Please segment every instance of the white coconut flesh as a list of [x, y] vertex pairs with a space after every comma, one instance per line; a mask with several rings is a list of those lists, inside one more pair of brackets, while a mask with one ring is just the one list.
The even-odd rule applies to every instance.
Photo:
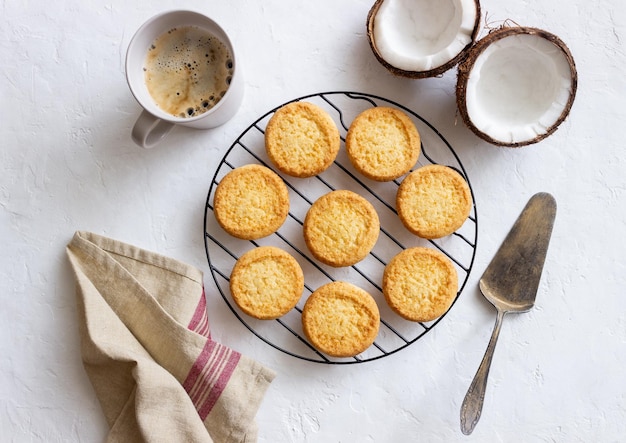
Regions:
[[384, 0], [374, 18], [373, 36], [379, 55], [392, 66], [407, 71], [428, 71], [443, 65], [458, 55], [472, 40], [472, 36], [477, 16], [476, 4], [474, 0]]
[[466, 101], [467, 113], [472, 123], [478, 130], [503, 143], [519, 143], [534, 139], [545, 133], [556, 124], [566, 107], [572, 91], [572, 78], [569, 63], [562, 50], [541, 36], [529, 34], [518, 34], [505, 37], [492, 43], [477, 57], [469, 75], [466, 90]]

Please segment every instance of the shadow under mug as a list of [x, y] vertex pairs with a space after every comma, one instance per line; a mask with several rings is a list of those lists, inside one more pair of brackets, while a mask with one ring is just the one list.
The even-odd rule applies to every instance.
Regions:
[[[143, 148], [151, 148], [160, 142], [171, 130], [176, 125], [199, 129], [210, 129], [224, 124], [236, 114], [242, 102], [244, 89], [243, 75], [233, 46], [226, 32], [214, 21], [208, 17], [194, 11], [177, 10], [162, 13], [151, 18], [140, 27], [131, 40], [127, 51], [125, 65], [127, 82], [134, 97], [143, 109], [132, 130], [132, 140]], [[233, 72], [231, 82], [225, 94], [217, 104], [207, 111], [199, 115], [190, 117], [178, 117], [165, 112], [159, 108], [149, 93], [144, 78], [144, 65], [149, 48], [157, 38], [175, 27], [191, 26], [204, 29], [219, 39], [229, 49], [233, 63]]]

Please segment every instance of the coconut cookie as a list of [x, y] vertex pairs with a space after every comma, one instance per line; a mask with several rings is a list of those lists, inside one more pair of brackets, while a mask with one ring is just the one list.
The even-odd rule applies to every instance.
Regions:
[[259, 319], [274, 319], [282, 316], [294, 308], [301, 296], [304, 288], [304, 278], [302, 269], [294, 257], [280, 248], [269, 246], [262, 246], [248, 251], [238, 259], [232, 271], [230, 281], [230, 290], [234, 301], [246, 314]]
[[374, 207], [364, 198], [350, 190], [337, 190], [320, 197], [308, 210], [303, 226], [304, 239], [313, 256], [321, 262], [334, 267], [350, 266], [358, 262], [367, 256], [377, 241], [380, 229], [379, 217]]
[[354, 356], [366, 350], [374, 341], [378, 333], [380, 324], [380, 315], [378, 307], [371, 295], [364, 290], [350, 283], [338, 281], [324, 285], [312, 293], [307, 300], [302, 313], [302, 323], [305, 336], [316, 349], [331, 356], [340, 357], [349, 357]]
[[449, 235], [461, 227], [470, 214], [472, 203], [471, 193], [468, 184], [460, 174], [451, 168], [440, 165], [428, 165], [415, 170], [404, 179], [398, 189], [396, 197], [396, 204], [399, 217], [408, 230], [420, 237], [428, 239], [440, 238]]
[[456, 270], [450, 260], [442, 253], [436, 250], [423, 247], [415, 247], [404, 250], [393, 258], [385, 268], [383, 276], [383, 294], [390, 308], [402, 317], [410, 321], [425, 322], [434, 320], [442, 315], [449, 309], [458, 291], [458, 278]]
[[393, 180], [407, 173], [415, 164], [420, 153], [420, 135], [412, 121], [405, 113], [397, 109], [386, 107], [375, 107], [364, 111], [355, 118], [348, 131], [346, 138], [346, 148], [349, 158], [355, 169], [368, 178], [378, 181], [388, 181]]
[[340, 137], [338, 129], [330, 115], [319, 106], [306, 102], [293, 102], [282, 107], [276, 111], [268, 123], [265, 133], [265, 146], [268, 156], [277, 168], [286, 174], [297, 177], [309, 177], [317, 175], [327, 169], [334, 161], [340, 148]]
[[269, 235], [276, 231], [284, 222], [289, 212], [289, 197], [287, 187], [281, 178], [269, 168], [255, 164], [250, 164], [235, 169], [226, 175], [217, 186], [214, 198], [214, 214], [217, 221], [224, 230], [234, 237], [251, 240], [261, 238]]

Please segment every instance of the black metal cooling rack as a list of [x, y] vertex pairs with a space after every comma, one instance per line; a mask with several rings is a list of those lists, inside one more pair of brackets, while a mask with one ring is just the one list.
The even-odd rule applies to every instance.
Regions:
[[[309, 101], [322, 107], [333, 117], [341, 133], [342, 147], [333, 165], [318, 176], [302, 179], [287, 176], [275, 169], [266, 154], [264, 146], [265, 127], [274, 112], [286, 103], [276, 107], [251, 124], [232, 144], [219, 164], [208, 191], [204, 221], [206, 254], [212, 276], [223, 298], [235, 316], [255, 335], [269, 345], [291, 356], [314, 362], [333, 364], [352, 364], [375, 360], [392, 354], [414, 343], [443, 319], [445, 315], [430, 323], [415, 323], [403, 319], [389, 309], [382, 294], [382, 273], [387, 262], [403, 249], [414, 246], [425, 246], [439, 249], [453, 261], [459, 275], [459, 288], [455, 303], [465, 286], [474, 262], [477, 240], [477, 215], [473, 189], [464, 168], [451, 146], [437, 130], [422, 117], [403, 106], [379, 96], [355, 92], [326, 92], [308, 95], [290, 101]], [[389, 182], [375, 182], [365, 178], [355, 171], [345, 153], [344, 144], [345, 136], [353, 118], [365, 109], [376, 106], [388, 106], [403, 110], [414, 122], [420, 134], [422, 150], [415, 168], [428, 164], [442, 164], [452, 167], [464, 176], [470, 186], [474, 204], [469, 218], [458, 231], [447, 237], [435, 240], [423, 240], [409, 233], [399, 221], [395, 208], [395, 195], [402, 178]], [[307, 297], [322, 284], [337, 280], [348, 281], [366, 290], [375, 298], [382, 316], [378, 338], [368, 350], [352, 358], [333, 358], [318, 351], [305, 339], [301, 324], [301, 312]], [[302, 235], [302, 224], [308, 208], [319, 197], [335, 189], [349, 189], [367, 198], [376, 207], [381, 223], [381, 231], [377, 243], [367, 258], [351, 267], [334, 268], [321, 264], [310, 255]], [[266, 238], [250, 241], [237, 239], [226, 234], [217, 223], [213, 214], [213, 197], [218, 183], [231, 170], [249, 163], [261, 164], [272, 169], [282, 177], [289, 189], [290, 209], [288, 218], [278, 231]], [[305, 291], [298, 305], [285, 316], [275, 320], [258, 320], [245, 315], [233, 301], [229, 289], [230, 273], [237, 259], [248, 250], [263, 245], [278, 246], [292, 254], [302, 266], [305, 277]]]

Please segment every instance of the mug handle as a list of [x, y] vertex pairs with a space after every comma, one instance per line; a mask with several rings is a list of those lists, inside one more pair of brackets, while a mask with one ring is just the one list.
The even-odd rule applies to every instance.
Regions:
[[173, 128], [174, 124], [160, 119], [154, 116], [147, 111], [143, 110], [134, 125], [131, 136], [134, 142], [140, 146], [147, 149], [156, 146]]

